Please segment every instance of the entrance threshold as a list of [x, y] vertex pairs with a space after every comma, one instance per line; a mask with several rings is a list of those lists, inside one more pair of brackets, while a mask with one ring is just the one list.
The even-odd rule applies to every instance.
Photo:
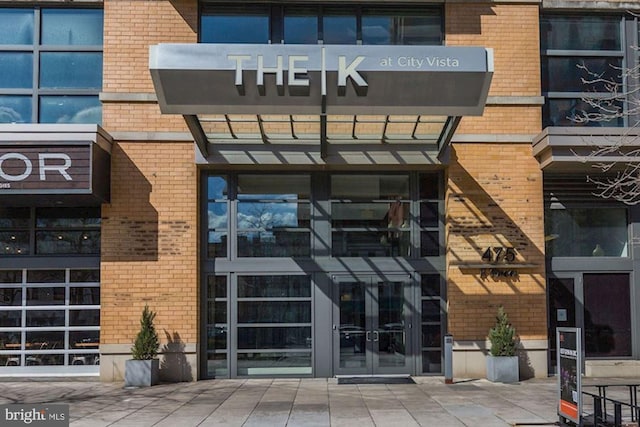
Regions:
[[389, 375], [336, 375], [337, 382], [339, 385], [344, 384], [415, 384], [415, 383], [411, 376], [400, 374], [391, 374]]

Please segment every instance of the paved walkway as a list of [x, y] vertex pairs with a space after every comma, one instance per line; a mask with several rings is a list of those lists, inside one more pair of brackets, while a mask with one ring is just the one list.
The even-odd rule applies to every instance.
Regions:
[[148, 388], [124, 389], [121, 383], [40, 381], [0, 382], [0, 403], [66, 403], [70, 405], [71, 426], [120, 426], [164, 426], [171, 427], [194, 426], [398, 426], [432, 426], [436, 427], [463, 426], [499, 427], [512, 426], [551, 425], [557, 421], [555, 378], [535, 379], [513, 384], [492, 383], [485, 380], [458, 381], [453, 385], [444, 385], [442, 377], [415, 377], [416, 384], [388, 385], [338, 385], [335, 379], [261, 379], [209, 380], [190, 383], [164, 384]]

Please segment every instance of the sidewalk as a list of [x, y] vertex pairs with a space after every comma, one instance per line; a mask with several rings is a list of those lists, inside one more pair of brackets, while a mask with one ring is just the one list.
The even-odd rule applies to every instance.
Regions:
[[556, 378], [534, 379], [514, 384], [491, 383], [485, 380], [459, 381], [452, 385], [444, 385], [442, 377], [414, 377], [416, 384], [338, 385], [335, 379], [257, 379], [211, 380], [190, 383], [164, 384], [148, 388], [125, 390], [121, 383], [38, 381], [0, 382], [0, 403], [66, 403], [70, 405], [71, 426], [120, 426], [264, 426], [432, 426], [436, 427], [471, 426], [491, 427], [552, 425], [557, 421], [556, 408]]

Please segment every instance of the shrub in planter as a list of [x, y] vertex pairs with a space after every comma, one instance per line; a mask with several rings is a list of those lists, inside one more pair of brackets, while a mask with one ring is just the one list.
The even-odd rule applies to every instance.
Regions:
[[487, 377], [490, 381], [503, 382], [515, 382], [519, 381], [519, 377], [518, 358], [516, 354], [516, 349], [517, 341], [515, 333], [515, 329], [510, 323], [507, 315], [501, 305], [498, 310], [495, 326], [489, 330], [489, 339], [491, 344], [490, 355], [487, 356]]
[[146, 304], [140, 320], [140, 329], [135, 340], [134, 345], [131, 349], [133, 359], [125, 361], [125, 387], [136, 387], [150, 386], [158, 383], [159, 373], [159, 361], [156, 357], [160, 345], [157, 332], [153, 323], [156, 316], [155, 312], [151, 311]]

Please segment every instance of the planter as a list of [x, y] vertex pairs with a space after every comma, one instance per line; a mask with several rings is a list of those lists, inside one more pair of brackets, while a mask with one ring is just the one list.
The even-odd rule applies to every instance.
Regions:
[[158, 384], [159, 376], [159, 359], [145, 360], [132, 360], [125, 360], [125, 387], [146, 387]]
[[487, 355], [487, 379], [494, 382], [499, 382], [510, 383], [519, 381], [519, 373], [518, 356], [495, 356]]

